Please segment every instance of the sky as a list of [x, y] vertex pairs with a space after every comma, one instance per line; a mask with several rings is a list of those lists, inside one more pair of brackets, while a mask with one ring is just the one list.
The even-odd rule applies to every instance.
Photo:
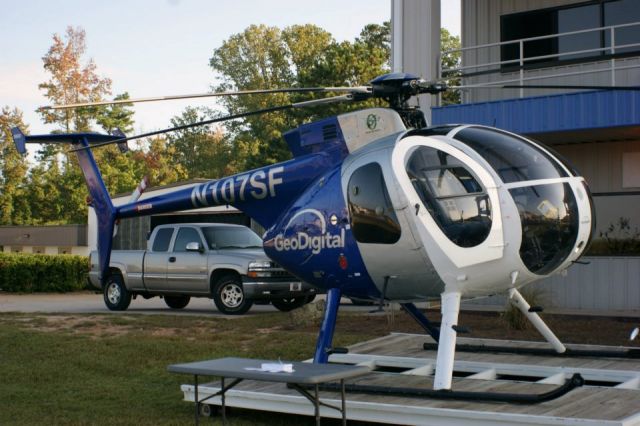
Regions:
[[[21, 109], [32, 134], [50, 132], [55, 127], [42, 124], [36, 108], [49, 103], [37, 86], [49, 79], [42, 66], [42, 59], [51, 45], [53, 33], [64, 34], [67, 26], [81, 26], [86, 32], [87, 58], [93, 58], [99, 75], [111, 78], [113, 95], [127, 91], [132, 98], [208, 92], [216, 77], [208, 64], [213, 51], [232, 35], [241, 32], [251, 24], [263, 24], [283, 28], [290, 25], [312, 23], [330, 32], [337, 41], [353, 40], [367, 23], [380, 23], [390, 19], [390, 0], [323, 0], [319, 2], [304, 0], [112, 0], [108, 1], [88, 0], [0, 0], [0, 107], [7, 105]], [[192, 100], [138, 104], [135, 108], [135, 132], [144, 132], [168, 127], [170, 118], [179, 114], [187, 106], [214, 105], [214, 100], [197, 101]], [[460, 34], [460, 0], [442, 0], [442, 25], [456, 35]]]

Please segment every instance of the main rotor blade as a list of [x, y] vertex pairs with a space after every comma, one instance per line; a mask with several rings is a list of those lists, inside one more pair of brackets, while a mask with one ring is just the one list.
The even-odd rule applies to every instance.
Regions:
[[635, 91], [640, 90], [640, 86], [609, 86], [587, 85], [538, 85], [540, 84], [532, 85], [486, 85], [482, 86], [472, 85], [448, 86], [449, 89], [552, 89], [567, 90], [571, 89], [582, 90], [599, 90], [622, 91], [630, 90]]
[[241, 113], [229, 115], [212, 119], [165, 129], [113, 140], [95, 144], [85, 147], [75, 148], [68, 151], [72, 152], [114, 144], [118, 144], [133, 140], [185, 129], [205, 125], [266, 113], [280, 111], [295, 108], [302, 108], [321, 104], [339, 102], [359, 100], [363, 100], [369, 97], [368, 95], [356, 96], [350, 94], [339, 96], [301, 102], [277, 106]]
[[83, 107], [123, 104], [174, 100], [199, 98], [263, 94], [286, 93], [309, 93], [314, 92], [318, 93], [331, 92], [366, 93], [370, 92], [370, 87], [364, 86], [357, 86], [355, 87], [324, 87], [292, 88], [260, 89], [238, 91], [216, 92], [182, 95], [176, 95], [153, 97], [129, 99], [121, 99], [117, 100], [68, 104], [64, 105], [44, 106], [40, 108], [43, 110], [50, 110], [67, 109]]

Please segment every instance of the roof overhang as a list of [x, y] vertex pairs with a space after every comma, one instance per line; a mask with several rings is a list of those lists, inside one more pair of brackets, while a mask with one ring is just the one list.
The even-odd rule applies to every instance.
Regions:
[[432, 112], [433, 125], [452, 123], [481, 124], [500, 128], [517, 133], [530, 135], [550, 144], [621, 140], [640, 140], [640, 91], [590, 91], [584, 92], [503, 100], [497, 101], [456, 105], [434, 108]]

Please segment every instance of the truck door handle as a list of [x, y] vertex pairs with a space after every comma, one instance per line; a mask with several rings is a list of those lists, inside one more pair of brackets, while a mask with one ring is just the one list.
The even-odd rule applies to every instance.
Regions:
[[169, 258], [169, 262], [170, 262], [172, 263], [176, 261], [176, 257], [172, 257], [174, 256], [170, 257]]

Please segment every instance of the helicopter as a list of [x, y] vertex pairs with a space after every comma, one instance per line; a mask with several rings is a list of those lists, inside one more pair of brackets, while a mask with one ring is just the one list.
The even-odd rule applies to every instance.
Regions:
[[[340, 95], [267, 108], [130, 137], [119, 132], [110, 135], [93, 133], [28, 135], [13, 127], [12, 135], [18, 151], [25, 154], [25, 143], [68, 143], [77, 155], [97, 217], [100, 278], [104, 287], [109, 285], [109, 263], [115, 222], [120, 219], [228, 204], [242, 211], [266, 229], [263, 238], [264, 251], [271, 260], [306, 282], [326, 291], [326, 306], [312, 362], [325, 363], [337, 350], [332, 344], [341, 296], [399, 303], [438, 344], [433, 390], [451, 392], [457, 334], [465, 329], [457, 323], [461, 300], [503, 293], [524, 313], [559, 354], [567, 350], [518, 291], [520, 287], [568, 268], [584, 254], [595, 227], [594, 205], [585, 179], [554, 151], [526, 137], [492, 127], [460, 124], [428, 126], [420, 109], [407, 102], [419, 94], [437, 94], [449, 89], [445, 83], [427, 81], [408, 73], [391, 73], [373, 79], [369, 86], [351, 87], [276, 89], [213, 93], [207, 96], [250, 95], [256, 93], [293, 92], [344, 93]], [[302, 125], [282, 135], [291, 150], [293, 159], [114, 207], [91, 150], [104, 145], [115, 144], [126, 151], [128, 141], [174, 130], [275, 111], [340, 102], [355, 102], [375, 98], [385, 100], [390, 105], [350, 112]], [[429, 300], [441, 301], [442, 323], [431, 323], [414, 303]], [[93, 103], [89, 105], [165, 100], [172, 97]], [[70, 109], [89, 104], [61, 105]]]

